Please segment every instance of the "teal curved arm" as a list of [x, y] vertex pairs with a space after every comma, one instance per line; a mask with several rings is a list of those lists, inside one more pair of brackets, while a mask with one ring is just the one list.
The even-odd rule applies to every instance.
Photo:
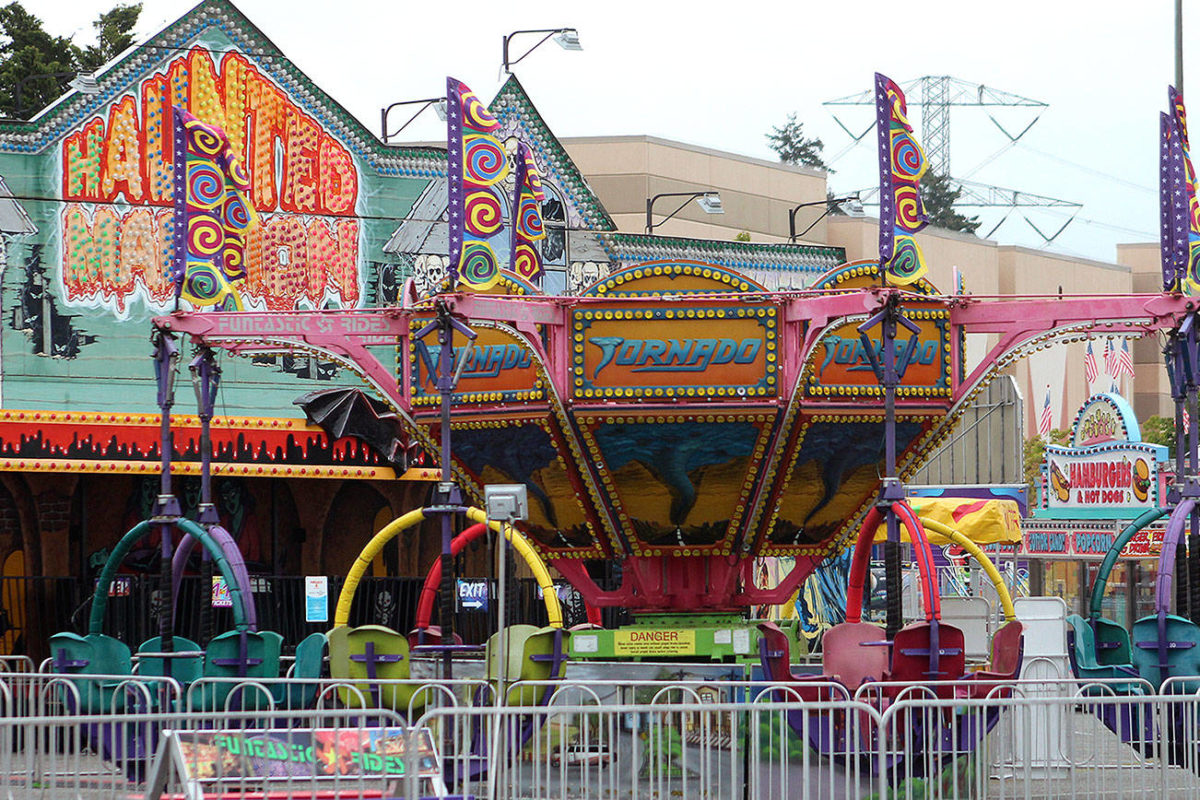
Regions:
[[[121, 563], [134, 545], [162, 523], [146, 520], [137, 524], [124, 535], [114, 548], [104, 566], [97, 582], [89, 620], [89, 634], [98, 634], [103, 632], [103, 620], [107, 604], [109, 588]], [[191, 535], [208, 550], [230, 589], [235, 627], [241, 631], [249, 628], [245, 611], [248, 587], [241, 586], [236, 573], [219, 544], [215, 542], [207, 530], [196, 522], [181, 517], [170, 524], [183, 532]]]
[[1171, 509], [1167, 508], [1153, 508], [1146, 511], [1128, 525], [1115, 539], [1099, 568], [1093, 587], [1090, 603], [1089, 619], [1099, 618], [1109, 575], [1114, 567], [1120, 553], [1136, 533], [1169, 513]]

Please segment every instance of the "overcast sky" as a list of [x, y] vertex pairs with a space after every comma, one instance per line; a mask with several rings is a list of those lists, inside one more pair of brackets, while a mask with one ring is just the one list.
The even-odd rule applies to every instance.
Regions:
[[[988, 112], [1009, 132], [1021, 131], [1040, 112], [1027, 108], [957, 108], [951, 111], [951, 172], [958, 177], [1085, 204], [1050, 249], [1114, 261], [1116, 243], [1157, 240], [1157, 119], [1174, 76], [1172, 0], [953, 2], [757, 2], [693, 4], [619, 0], [584, 5], [559, 2], [385, 2], [362, 0], [235, 0], [236, 5], [316, 83], [378, 135], [379, 109], [393, 101], [442, 95], [447, 73], [464, 81], [487, 100], [499, 87], [502, 35], [522, 28], [577, 27], [584, 51], [566, 52], [548, 42], [514, 69], [553, 131], [560, 137], [643, 133], [772, 160], [764, 134], [795, 111], [808, 134], [821, 138], [834, 171], [829, 184], [839, 194], [878, 184], [871, 133], [856, 147], [832, 117], [832, 111], [858, 133], [871, 123], [873, 108], [829, 109], [822, 102], [869, 90], [876, 70], [903, 84], [925, 75], [948, 75], [1050, 104], [1016, 146], [988, 119]], [[51, 32], [85, 44], [95, 40], [91, 23], [114, 0], [23, 0]], [[1016, 209], [992, 236], [1000, 242], [1039, 246], [1042, 242], [1024, 216], [1049, 236], [1071, 217], [1064, 209]], [[1185, 2], [1185, 89], [1200, 97], [1200, 3]], [[137, 33], [149, 36], [195, 4], [185, 0], [145, 0]], [[411, 129], [414, 139], [445, 138], [432, 113]], [[983, 235], [1004, 217], [1004, 210], [964, 210], [984, 218]], [[513, 42], [514, 51], [538, 39], [525, 35]], [[898, 9], [911, 15], [897, 23]]]

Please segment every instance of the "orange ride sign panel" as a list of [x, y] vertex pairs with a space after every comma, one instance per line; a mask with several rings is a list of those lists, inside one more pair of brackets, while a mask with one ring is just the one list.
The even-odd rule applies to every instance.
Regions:
[[[454, 396], [457, 402], [485, 403], [538, 400], [544, 398], [544, 388], [534, 356], [524, 342], [503, 331], [482, 327], [477, 330], [477, 339], [472, 343], [456, 332], [453, 337], [455, 364], [460, 359], [466, 359]], [[411, 395], [414, 406], [435, 405], [440, 399], [436, 385], [436, 373], [440, 351], [436, 334], [430, 334], [424, 347], [411, 335], [410, 344]], [[411, 328], [414, 333], [430, 321], [427, 317], [412, 320]]]
[[[808, 396], [836, 401], [883, 394], [882, 389], [872, 369], [867, 348], [858, 331], [859, 320], [836, 326], [820, 340], [811, 358], [811, 375], [808, 381]], [[952, 372], [950, 320], [943, 310], [917, 310], [908, 312], [908, 316], [918, 326], [917, 343], [907, 361], [903, 376], [901, 397], [950, 397], [952, 389]], [[877, 357], [882, 355], [880, 331], [877, 327], [867, 332], [871, 347]], [[896, 343], [897, 362], [903, 359], [910, 337], [903, 329]]]
[[775, 396], [778, 392], [778, 321], [775, 307], [753, 308], [715, 305], [683, 308], [591, 308], [574, 311], [572, 326], [573, 396], [583, 399], [692, 397], [742, 399]]

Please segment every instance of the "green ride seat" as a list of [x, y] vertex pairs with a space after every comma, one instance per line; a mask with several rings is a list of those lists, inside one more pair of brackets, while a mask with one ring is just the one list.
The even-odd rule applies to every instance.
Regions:
[[[269, 631], [243, 632], [235, 630], [220, 634], [210, 641], [204, 657], [204, 677], [227, 678], [240, 678], [249, 681], [267, 682], [279, 677], [279, 664], [283, 638], [281, 634]], [[228, 696], [236, 688], [233, 682], [205, 684], [200, 703], [203, 708], [210, 710], [224, 710]], [[267, 699], [260, 690], [250, 689], [241, 694], [239, 708], [266, 708]], [[244, 635], [246, 644], [245, 660], [242, 656], [242, 639]]]
[[1102, 665], [1128, 665], [1132, 663], [1132, 650], [1129, 632], [1124, 626], [1112, 620], [1096, 617], [1091, 620], [1091, 625], [1095, 635], [1096, 661]]
[[1141, 676], [1157, 688], [1167, 677], [1198, 677], [1196, 682], [1187, 682], [1174, 687], [1177, 692], [1193, 692], [1200, 688], [1200, 626], [1181, 616], [1165, 615], [1166, 652], [1166, 675], [1161, 668], [1158, 646], [1159, 640], [1159, 621], [1157, 616], [1151, 615], [1136, 621], [1132, 629], [1133, 664]]
[[[488, 638], [485, 650], [488, 680], [523, 681], [546, 681], [556, 678], [561, 667], [561, 654], [566, 648], [566, 642], [556, 644], [556, 638], [567, 634], [553, 627], [538, 628], [532, 625], [519, 624], [509, 626]], [[526, 686], [509, 689], [504, 704], [526, 706], [538, 705], [546, 693], [548, 686]], [[505, 665], [500, 664], [500, 636], [505, 636]]]
[[173, 636], [172, 651], [180, 655], [166, 658], [152, 655], [140, 656], [144, 653], [163, 653], [162, 637], [157, 636], [143, 642], [138, 648], [139, 658], [138, 675], [144, 677], [171, 677], [185, 687], [203, 675], [203, 650], [196, 642], [179, 636]]
[[407, 638], [388, 627], [379, 625], [366, 625], [355, 628], [339, 626], [328, 633], [331, 678], [352, 682], [358, 692], [342, 685], [336, 690], [343, 705], [353, 708], [362, 707], [366, 704], [407, 714], [412, 703], [414, 710], [424, 705], [425, 697], [424, 692], [413, 701], [419, 686], [385, 682], [409, 679], [411, 674], [410, 648]]
[[[113, 676], [132, 675], [132, 657], [129, 647], [119, 640], [104, 634], [90, 634], [84, 637], [69, 631], [51, 635], [49, 642], [54, 672], [65, 675], [108, 675]], [[123, 708], [127, 699], [124, 691], [119, 690], [120, 680], [94, 680], [81, 679], [72, 681], [79, 693], [80, 705], [77, 713], [92, 714], [106, 714]]]
[[313, 682], [301, 684], [273, 684], [272, 695], [277, 705], [289, 709], [297, 709], [308, 708], [314, 703], [318, 689], [317, 680], [321, 677], [328, 640], [326, 634], [319, 632], [309, 635], [296, 646], [294, 667], [289, 677]]
[[[1138, 677], [1139, 672], [1132, 663], [1113, 663], [1101, 664], [1097, 657], [1096, 637], [1092, 627], [1088, 620], [1077, 614], [1067, 616], [1068, 634], [1068, 651], [1072, 667], [1077, 678], [1085, 680], [1112, 679]], [[1132, 684], [1108, 684], [1106, 689], [1119, 694], [1144, 694], [1143, 687]]]

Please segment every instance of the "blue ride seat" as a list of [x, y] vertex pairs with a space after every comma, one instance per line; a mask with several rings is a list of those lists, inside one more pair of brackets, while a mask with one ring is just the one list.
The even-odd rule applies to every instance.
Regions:
[[[283, 635], [272, 631], [246, 632], [234, 630], [218, 635], [211, 640], [205, 653], [203, 671], [204, 677], [235, 678], [269, 683], [270, 679], [278, 678]], [[236, 684], [232, 682], [205, 684], [200, 703], [203, 708], [209, 710], [223, 710], [229, 696]], [[241, 693], [237, 704], [238, 708], [261, 708], [267, 705], [266, 700], [261, 691], [251, 689]], [[243, 656], [243, 636], [246, 650]]]
[[[1084, 680], [1107, 679], [1138, 677], [1140, 671], [1131, 663], [1109, 663], [1103, 664], [1098, 660], [1095, 632], [1088, 620], [1079, 615], [1069, 615], [1066, 620], [1068, 627], [1068, 652], [1073, 670], [1077, 678]], [[1109, 684], [1106, 688], [1119, 694], [1144, 694], [1144, 689], [1136, 684]]]
[[316, 681], [321, 677], [328, 641], [326, 634], [318, 632], [309, 635], [296, 646], [294, 667], [288, 677], [312, 682], [301, 683], [275, 684], [271, 687], [272, 695], [276, 705], [289, 709], [300, 709], [312, 707], [319, 687]]
[[1176, 687], [1177, 691], [1192, 692], [1200, 688], [1200, 626], [1181, 616], [1167, 614], [1162, 618], [1166, 647], [1164, 651], [1166, 663], [1160, 663], [1159, 642], [1159, 617], [1155, 615], [1145, 617], [1135, 622], [1132, 630], [1133, 664], [1141, 676], [1157, 688], [1169, 677], [1198, 677], [1198, 682], [1187, 682]]
[[[132, 675], [132, 656], [129, 647], [119, 640], [104, 634], [90, 634], [83, 636], [70, 632], [53, 634], [49, 640], [53, 671], [63, 675], [107, 675], [111, 676]], [[106, 714], [123, 709], [127, 700], [126, 693], [119, 688], [122, 680], [77, 679], [72, 681], [78, 690], [80, 706], [77, 713], [92, 714]]]

